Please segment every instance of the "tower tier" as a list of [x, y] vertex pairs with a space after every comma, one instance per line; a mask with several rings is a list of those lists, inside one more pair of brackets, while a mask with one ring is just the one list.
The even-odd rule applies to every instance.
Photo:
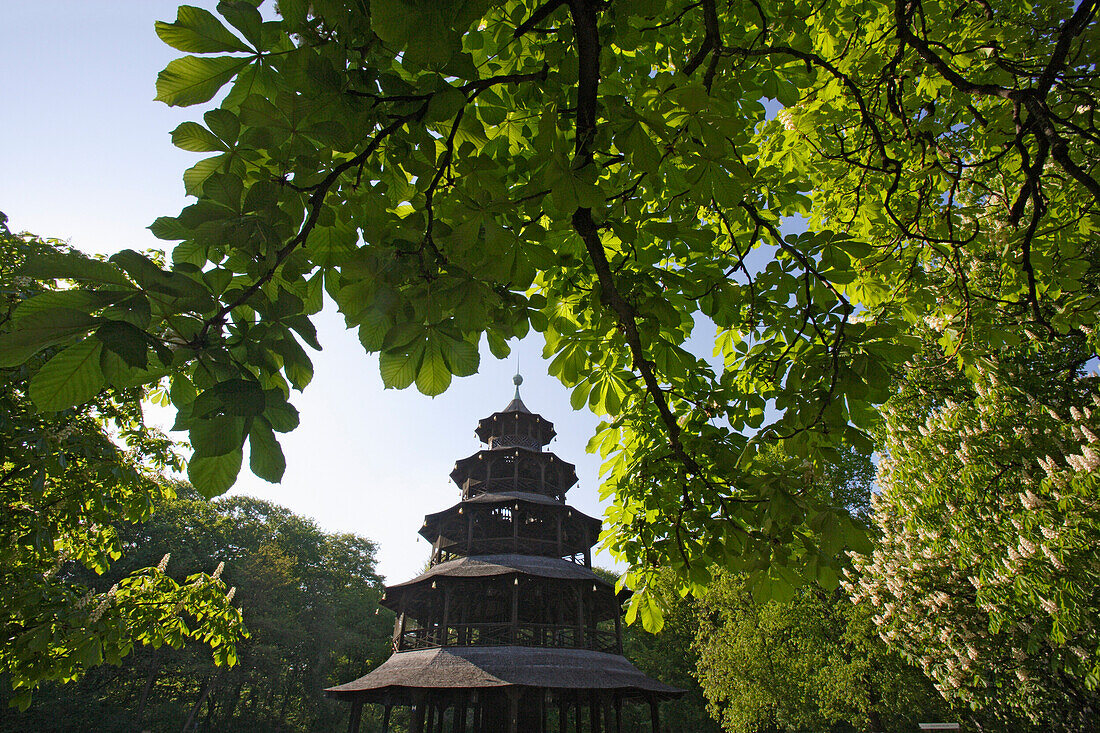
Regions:
[[433, 545], [432, 566], [461, 556], [516, 553], [567, 559], [578, 564], [591, 565], [591, 549], [598, 539], [601, 522], [557, 500], [538, 494], [519, 492], [481, 494], [427, 517], [419, 533]]

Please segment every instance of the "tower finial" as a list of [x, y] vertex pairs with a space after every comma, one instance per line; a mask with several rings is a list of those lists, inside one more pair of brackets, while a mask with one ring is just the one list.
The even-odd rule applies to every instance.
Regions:
[[522, 377], [517, 370], [517, 372], [512, 381], [516, 387], [514, 399], [519, 400], [520, 398], [520, 390], [519, 388], [523, 381]]

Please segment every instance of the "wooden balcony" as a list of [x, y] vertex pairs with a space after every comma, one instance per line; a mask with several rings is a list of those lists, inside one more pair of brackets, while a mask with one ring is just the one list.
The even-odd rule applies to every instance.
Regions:
[[623, 653], [616, 631], [565, 625], [522, 623], [473, 623], [454, 626], [406, 629], [395, 646], [394, 651], [436, 648], [452, 646], [516, 646], [562, 648], [576, 648], [616, 654]]

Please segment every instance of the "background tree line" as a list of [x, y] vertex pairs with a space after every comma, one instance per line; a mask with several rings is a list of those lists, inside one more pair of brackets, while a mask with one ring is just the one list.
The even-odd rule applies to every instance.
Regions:
[[242, 497], [209, 502], [184, 484], [176, 484], [176, 498], [162, 502], [153, 517], [143, 523], [119, 528], [125, 554], [97, 584], [107, 584], [170, 553], [166, 572], [175, 578], [225, 562], [221, 578], [234, 589], [232, 602], [242, 609], [248, 636], [238, 644], [237, 663], [232, 667], [219, 666], [200, 648], [143, 647], [115, 666], [97, 666], [75, 683], [48, 685], [36, 693], [32, 707], [22, 714], [3, 706], [4, 730], [135, 731], [208, 730], [332, 731], [346, 714], [344, 707], [322, 697], [321, 689], [364, 673], [389, 655], [393, 615], [378, 605], [383, 584], [375, 569], [375, 545], [369, 540], [353, 535], [324, 533], [312, 522], [268, 502]]

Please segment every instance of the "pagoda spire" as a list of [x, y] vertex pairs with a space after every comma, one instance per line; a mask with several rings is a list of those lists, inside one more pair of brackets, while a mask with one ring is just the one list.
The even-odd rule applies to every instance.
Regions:
[[507, 405], [503, 411], [505, 413], [521, 412], [530, 414], [530, 410], [523, 404], [520, 394], [520, 386], [523, 381], [522, 376], [517, 372], [512, 381], [515, 386], [515, 392], [513, 400]]

